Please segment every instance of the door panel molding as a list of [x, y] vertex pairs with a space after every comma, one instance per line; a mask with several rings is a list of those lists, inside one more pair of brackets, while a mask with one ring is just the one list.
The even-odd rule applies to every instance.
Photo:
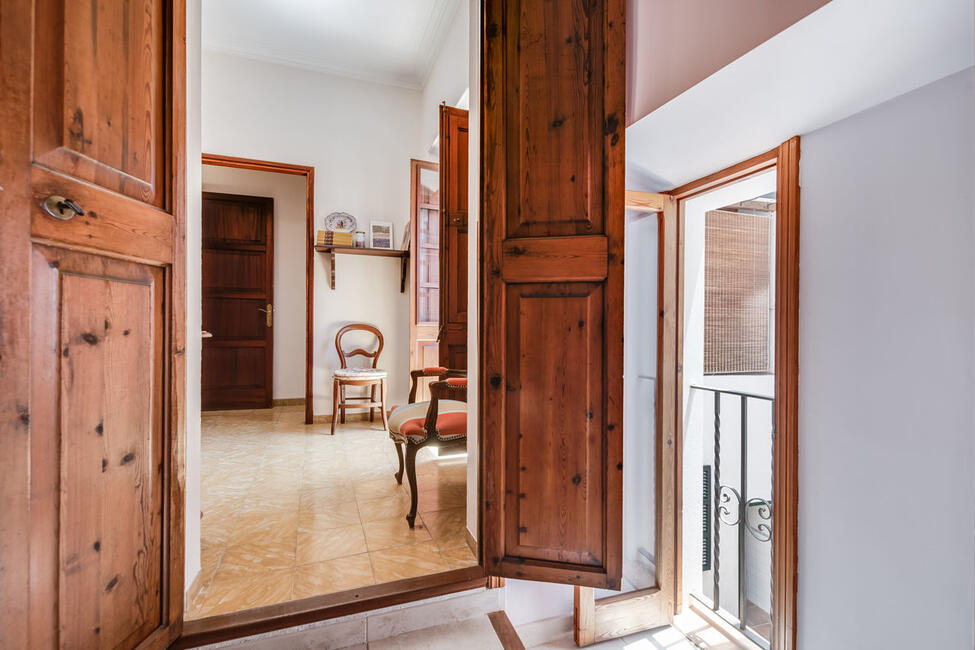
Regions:
[[483, 4], [481, 126], [481, 189], [480, 422], [483, 556], [488, 574], [606, 588], [620, 588], [622, 556], [622, 435], [623, 153], [625, 90], [625, 1], [597, 0], [586, 4], [488, 0]]

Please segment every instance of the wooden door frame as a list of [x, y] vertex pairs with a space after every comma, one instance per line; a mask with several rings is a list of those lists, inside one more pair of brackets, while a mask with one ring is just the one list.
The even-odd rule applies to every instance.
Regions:
[[[265, 227], [266, 231], [265, 272], [265, 281], [267, 288], [267, 304], [274, 305], [274, 203], [272, 198], [233, 193], [214, 192], [205, 190], [201, 192], [204, 199], [210, 197], [217, 200], [234, 201], [254, 205], [260, 204], [266, 212], [267, 216]], [[273, 404], [273, 380], [274, 336], [272, 328], [265, 328], [265, 340], [270, 340], [265, 349], [265, 384], [267, 392], [264, 408], [270, 408]], [[222, 407], [218, 409], [205, 409], [208, 410], [232, 410], [252, 407], [239, 405], [231, 407]], [[203, 376], [201, 371], [201, 394], [202, 392]], [[201, 282], [203, 282], [203, 275], [201, 270]]]
[[418, 368], [417, 361], [414, 357], [415, 353], [415, 341], [412, 333], [417, 324], [417, 268], [419, 261], [418, 234], [418, 214], [417, 205], [418, 197], [417, 190], [421, 171], [425, 169], [439, 172], [440, 166], [438, 162], [428, 161], [417, 159], [410, 159], [411, 179], [411, 200], [410, 211], [411, 215], [410, 226], [410, 247], [411, 251], [409, 263], [410, 269], [409, 274], [411, 291], [410, 300], [410, 325], [411, 329], [410, 344], [410, 352], [411, 368]]
[[[32, 105], [25, 98], [31, 98], [34, 3], [20, 1], [0, 3], [0, 41], [11, 44], [28, 42], [32, 47], [0, 47], [0, 68], [3, 72], [4, 93], [0, 93], [0, 110], [11, 137], [0, 140], [5, 155], [0, 156], [0, 178], [4, 179], [0, 200], [0, 265], [4, 281], [0, 288], [0, 388], [0, 435], [6, 444], [0, 464], [0, 501], [5, 505], [0, 525], [0, 551], [0, 602], [6, 614], [0, 637], [0, 646], [29, 647], [32, 636], [45, 634], [43, 630], [32, 630], [29, 613], [32, 546], [22, 541], [30, 530], [30, 496], [29, 457], [31, 414], [31, 346], [24, 342], [29, 340], [33, 197], [30, 176], [32, 153]], [[172, 247], [170, 260], [143, 260], [105, 250], [65, 244], [61, 247], [163, 267], [166, 310], [164, 314], [164, 471], [163, 550], [163, 618], [170, 641], [181, 633], [184, 607], [185, 488], [186, 443], [185, 436], [186, 244], [186, 13], [185, 0], [174, 0], [164, 8], [169, 22], [162, 41], [168, 64], [163, 72], [166, 101], [163, 126], [167, 135], [163, 157], [166, 168], [163, 209], [172, 215]]]
[[[774, 362], [775, 366], [773, 420], [773, 464], [774, 468], [772, 498], [774, 513], [772, 524], [772, 632], [771, 647], [775, 650], [795, 650], [797, 635], [798, 495], [798, 450], [799, 250], [800, 196], [799, 173], [800, 137], [795, 136], [769, 151], [672, 190], [668, 194], [680, 201], [772, 169], [777, 169], [776, 189]], [[679, 238], [677, 242], [666, 241], [668, 259], [676, 259], [676, 275], [671, 270], [667, 277], [676, 276], [676, 284], [665, 283], [667, 291], [676, 291], [678, 299], [677, 360], [681, 359], [683, 352], [683, 206], [679, 211]], [[682, 412], [681, 363], [667, 370], [676, 375], [678, 415]], [[679, 416], [675, 422], [678, 440], [682, 438], [682, 422]]]
[[305, 424], [313, 424], [313, 379], [314, 325], [314, 269], [313, 256], [315, 240], [314, 217], [314, 167], [310, 166], [204, 153], [202, 157], [202, 164], [216, 166], [303, 176], [305, 181], [306, 209], [306, 244], [305, 248], [306, 314], [305, 412]]

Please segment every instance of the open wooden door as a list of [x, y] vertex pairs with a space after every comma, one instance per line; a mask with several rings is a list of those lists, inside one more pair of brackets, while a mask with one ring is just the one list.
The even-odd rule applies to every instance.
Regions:
[[0, 648], [165, 648], [180, 634], [183, 610], [183, 438], [185, 302], [184, 7], [182, 0], [150, 0], [74, 2], [62, 0], [5, 0], [0, 7], [0, 115], [0, 269], [0, 433], [5, 445], [0, 461]]
[[467, 360], [468, 196], [468, 111], [444, 105], [440, 106], [440, 181], [441, 217], [440, 240], [440, 312], [439, 353], [441, 366], [453, 369], [467, 369]]
[[[439, 167], [437, 163], [413, 159], [411, 163], [411, 233], [410, 237], [412, 252], [410, 259], [411, 296], [410, 345], [410, 369], [440, 366], [438, 337], [440, 301], [440, 196]], [[429, 383], [437, 378], [419, 378], [416, 401], [429, 400]]]
[[525, 0], [485, 0], [483, 13], [481, 135], [482, 166], [481, 203], [480, 435], [482, 458], [482, 526], [484, 567], [493, 575], [620, 589], [621, 578], [622, 514], [622, 426], [625, 43], [625, 0], [592, 0], [586, 3]]

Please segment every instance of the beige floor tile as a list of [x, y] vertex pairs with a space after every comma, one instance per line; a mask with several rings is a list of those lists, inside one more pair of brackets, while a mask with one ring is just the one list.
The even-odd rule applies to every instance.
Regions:
[[367, 553], [338, 559], [301, 565], [297, 566], [295, 572], [293, 597], [297, 599], [337, 592], [375, 584], [371, 562]]
[[378, 520], [398, 518], [405, 522], [405, 517], [410, 508], [410, 497], [406, 492], [400, 491], [400, 493], [390, 497], [381, 497], [377, 499], [362, 500], [358, 502], [359, 519], [364, 523]]
[[298, 513], [294, 511], [287, 511], [278, 513], [269, 514], [260, 512], [248, 512], [238, 515], [235, 519], [233, 529], [228, 542], [228, 546], [234, 546], [250, 542], [257, 544], [263, 544], [277, 542], [284, 544], [294, 544], [296, 539], [298, 522]]
[[298, 535], [297, 552], [296, 556], [298, 565], [340, 558], [364, 553], [368, 550], [361, 525], [353, 525], [321, 531], [301, 531]]
[[198, 616], [210, 616], [284, 602], [291, 599], [293, 581], [294, 577], [293, 570], [270, 571], [244, 576], [218, 575], [209, 588]]
[[354, 493], [349, 485], [335, 487], [321, 488], [303, 491], [300, 495], [299, 504], [299, 510], [318, 512], [331, 512], [344, 503], [355, 503]]
[[283, 569], [293, 569], [295, 562], [295, 541], [263, 540], [253, 540], [228, 548], [224, 555], [217, 573], [217, 579], [223, 575], [234, 576], [239, 576]]
[[377, 584], [424, 575], [446, 571], [450, 568], [440, 553], [435, 543], [431, 541], [417, 544], [370, 552], [370, 556]]
[[455, 487], [451, 486], [425, 490], [420, 490], [418, 497], [418, 511], [422, 513], [466, 507], [466, 487]]
[[360, 520], [356, 501], [348, 501], [320, 502], [308, 502], [298, 510], [298, 529], [305, 531], [321, 531], [359, 524]]
[[410, 528], [405, 518], [397, 517], [393, 518], [367, 522], [362, 524], [368, 548], [371, 552], [403, 545], [420, 543], [431, 540], [431, 536], [421, 519], [417, 518], [414, 528]]
[[355, 492], [355, 498], [358, 500], [366, 500], [384, 497], [393, 497], [403, 491], [404, 487], [396, 483], [395, 478], [391, 475], [387, 477], [384, 477], [360, 480], [353, 483], [353, 488]]
[[466, 544], [466, 507], [450, 509], [421, 513], [421, 518], [440, 548], [449, 548], [461, 546]]
[[447, 563], [451, 569], [458, 569], [476, 565], [477, 561], [475, 556], [466, 543], [462, 546], [448, 549], [441, 548], [441, 553]]

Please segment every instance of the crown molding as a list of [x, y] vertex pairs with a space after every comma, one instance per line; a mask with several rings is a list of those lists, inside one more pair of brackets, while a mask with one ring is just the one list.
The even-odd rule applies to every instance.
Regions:
[[203, 42], [204, 50], [272, 64], [295, 68], [327, 75], [335, 76], [363, 82], [390, 86], [412, 90], [422, 90], [423, 81], [417, 76], [411, 75], [406, 76], [368, 72], [355, 68], [332, 65], [305, 53], [279, 51], [272, 51], [271, 47], [264, 44], [249, 43], [247, 47], [241, 47], [230, 44]]

